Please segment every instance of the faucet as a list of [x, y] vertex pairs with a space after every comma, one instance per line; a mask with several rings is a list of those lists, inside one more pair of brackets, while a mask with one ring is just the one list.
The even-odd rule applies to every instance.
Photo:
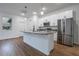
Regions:
[[33, 33], [35, 30], [35, 26], [33, 26]]

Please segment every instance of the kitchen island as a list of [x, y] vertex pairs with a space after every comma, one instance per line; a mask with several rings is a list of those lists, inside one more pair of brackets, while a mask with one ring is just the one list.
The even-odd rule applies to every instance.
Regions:
[[38, 50], [47, 55], [49, 55], [51, 50], [53, 50], [54, 46], [54, 32], [23, 32], [24, 40], [24, 42]]

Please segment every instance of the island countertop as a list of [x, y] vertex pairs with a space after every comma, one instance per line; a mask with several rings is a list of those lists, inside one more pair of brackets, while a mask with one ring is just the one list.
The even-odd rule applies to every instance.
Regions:
[[22, 32], [24, 33], [35, 34], [46, 35], [53, 34], [55, 32], [53, 31], [48, 31], [50, 32], [44, 31], [39, 31], [33, 32], [29, 31], [31, 32]]

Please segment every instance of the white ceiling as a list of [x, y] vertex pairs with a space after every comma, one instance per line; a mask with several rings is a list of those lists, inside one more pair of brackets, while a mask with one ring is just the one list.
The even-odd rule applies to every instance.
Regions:
[[70, 6], [70, 5], [74, 5], [74, 3], [42, 3], [44, 4], [38, 3], [0, 3], [0, 11], [1, 13], [5, 13], [10, 14], [22, 16], [19, 14], [24, 10], [25, 4], [27, 7], [27, 12], [26, 16], [29, 17], [31, 17], [32, 16], [34, 11], [38, 13], [38, 15], [39, 17], [42, 6], [44, 6], [48, 9], [45, 11], [45, 14], [47, 14], [59, 9]]

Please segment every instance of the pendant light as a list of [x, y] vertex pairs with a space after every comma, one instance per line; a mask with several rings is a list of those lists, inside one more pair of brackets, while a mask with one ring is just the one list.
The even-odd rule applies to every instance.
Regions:
[[23, 11], [21, 13], [22, 16], [26, 16], [27, 10], [27, 6], [25, 6]]
[[44, 15], [46, 8], [41, 2], [41, 10], [40, 14], [43, 15]]

